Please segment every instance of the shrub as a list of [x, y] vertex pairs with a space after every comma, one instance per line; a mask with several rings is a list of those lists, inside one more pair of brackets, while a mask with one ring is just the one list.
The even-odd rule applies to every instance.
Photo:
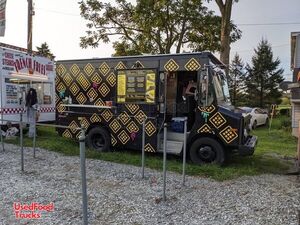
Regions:
[[283, 108], [279, 110], [280, 115], [287, 116], [291, 115], [290, 114], [290, 109], [288, 108]]
[[283, 118], [280, 122], [281, 129], [287, 131], [291, 131], [291, 119], [289, 118]]

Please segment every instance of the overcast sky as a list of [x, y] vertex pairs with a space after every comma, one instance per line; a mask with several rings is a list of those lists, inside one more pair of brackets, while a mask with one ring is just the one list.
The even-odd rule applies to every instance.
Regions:
[[[285, 71], [284, 73], [287, 79], [291, 79], [290, 62], [290, 33], [294, 31], [300, 31], [300, 4], [299, 0], [241, 0], [233, 6], [232, 19], [239, 27], [243, 31], [241, 40], [232, 45], [231, 52], [231, 56], [237, 52], [246, 63], [250, 63], [253, 54], [253, 50], [262, 38], [267, 39], [271, 44], [273, 48], [274, 56], [279, 58]], [[33, 0], [35, 7], [35, 14], [33, 22], [33, 49], [42, 43], [47, 42], [57, 59], [71, 59], [101, 57], [108, 57], [114, 52], [110, 44], [101, 44], [99, 48], [95, 49], [81, 49], [79, 46], [79, 38], [85, 35], [85, 21], [80, 17], [79, 13], [78, 0]], [[26, 48], [27, 36], [27, 0], [7, 0], [7, 5], [6, 12], [7, 16], [5, 37], [0, 37], [0, 42], [15, 45]], [[208, 7], [219, 13], [217, 8], [214, 3], [209, 3]]]

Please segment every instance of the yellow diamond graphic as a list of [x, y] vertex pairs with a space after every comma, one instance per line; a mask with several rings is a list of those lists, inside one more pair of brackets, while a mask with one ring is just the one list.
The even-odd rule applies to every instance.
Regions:
[[63, 132], [62, 136], [68, 138], [72, 138], [72, 136], [71, 132], [67, 129]]
[[110, 85], [112, 88], [116, 83], [116, 77], [114, 73], [112, 73], [107, 77], [107, 81]]
[[59, 103], [57, 106], [57, 111], [60, 113], [64, 112], [66, 110], [65, 105], [64, 107], [62, 103]]
[[71, 93], [75, 96], [77, 95], [80, 89], [79, 88], [76, 83], [73, 83], [70, 88]]
[[197, 130], [197, 133], [213, 133], [212, 129], [206, 124], [205, 123], [202, 127]]
[[119, 118], [121, 122], [125, 125], [129, 122], [130, 118], [128, 114], [124, 111], [125, 112], [120, 113]]
[[58, 92], [65, 90], [66, 88], [62, 83], [62, 82], [58, 84], [56, 88]]
[[113, 116], [112, 112], [109, 110], [108, 109], [104, 110], [101, 114], [101, 115], [107, 123], [108, 122], [109, 122]]
[[122, 130], [118, 136], [117, 136], [119, 140], [120, 140], [122, 144], [126, 144], [129, 140], [130, 138], [127, 133], [123, 130]]
[[104, 97], [110, 92], [110, 89], [104, 82], [98, 89], [101, 95]]
[[55, 84], [57, 87], [58, 83], [59, 85], [60, 79], [57, 75], [55, 78]]
[[100, 66], [99, 70], [105, 77], [107, 74], [110, 70], [110, 68], [106, 62], [103, 62]]
[[59, 96], [56, 94], [55, 95], [55, 102], [57, 105], [60, 100]]
[[192, 58], [186, 63], [185, 68], [187, 71], [198, 71], [201, 67], [201, 66], [198, 61], [194, 58]]
[[228, 126], [220, 132], [221, 137], [227, 142], [225, 143], [230, 143], [238, 137], [238, 135], [235, 131], [231, 126]]
[[222, 114], [218, 112], [219, 113], [214, 114], [209, 120], [216, 128], [219, 128], [226, 123], [226, 119], [222, 116]]
[[170, 59], [165, 65], [164, 67], [166, 71], [177, 71], [179, 69], [179, 65], [172, 59]]
[[209, 105], [211, 106], [202, 107], [198, 107], [198, 108], [201, 112], [205, 112], [210, 113], [212, 112], [217, 108], [213, 105]]
[[117, 70], [119, 70], [126, 69], [126, 68], [125, 64], [121, 61], [120, 61], [115, 68]]
[[112, 146], [115, 146], [117, 144], [117, 140], [115, 139], [116, 138], [111, 135], [111, 142]]
[[58, 64], [56, 71], [58, 76], [60, 76], [64, 75], [64, 74], [66, 71], [66, 69], [64, 65], [60, 64], [59, 66]]
[[140, 107], [136, 104], [127, 104], [125, 105], [127, 109], [128, 109], [131, 114], [132, 114], [136, 113], [139, 108]]
[[102, 80], [102, 79], [98, 73], [96, 73], [92, 76], [91, 81], [98, 84], [100, 84]]
[[85, 73], [89, 76], [95, 71], [95, 69], [89, 62], [84, 68]]
[[89, 98], [95, 100], [96, 99], [98, 95], [96, 91], [92, 88], [88, 91], [87, 95]]
[[148, 121], [145, 126], [145, 132], [146, 132], [148, 136], [152, 136], [156, 131], [156, 127], [154, 125], [151, 121]]
[[81, 87], [86, 91], [90, 86], [91, 85], [87, 78], [81, 73], [78, 77], [77, 80]]
[[130, 132], [128, 133], [133, 133], [133, 132], [137, 133], [139, 131], [139, 127], [133, 122], [135, 121], [131, 121], [126, 127], [126, 129]]
[[139, 60], [135, 62], [132, 66], [132, 68], [144, 68], [144, 66]]
[[121, 128], [121, 126], [119, 122], [115, 119], [109, 124], [109, 126], [114, 133], [117, 133]]
[[83, 127], [87, 129], [88, 128], [90, 124], [88, 120], [86, 118], [82, 117], [80, 121], [80, 124], [84, 126]]
[[152, 146], [151, 144], [147, 143], [145, 146], [145, 152], [155, 152], [155, 150]]
[[63, 77], [63, 80], [67, 86], [71, 86], [69, 85], [71, 84], [73, 80], [72, 76], [68, 73]]
[[75, 121], [72, 121], [69, 125], [71, 132], [74, 133], [76, 132], [78, 127], [79, 127]]
[[91, 116], [90, 120], [92, 123], [101, 122], [101, 120], [100, 116], [99, 116], [95, 113]]
[[139, 122], [137, 123], [142, 124], [145, 118], [146, 120], [147, 118], [147, 117], [143, 111], [141, 110], [135, 115], [135, 119]]
[[99, 106], [105, 106], [105, 104], [101, 99], [97, 99], [97, 100], [94, 104], [94, 105]]
[[71, 72], [74, 77], [78, 75], [80, 73], [80, 69], [78, 65], [77, 64], [73, 64], [70, 69]]
[[77, 100], [79, 104], [84, 104], [87, 100], [87, 99], [83, 93], [81, 93], [76, 97], [76, 101]]

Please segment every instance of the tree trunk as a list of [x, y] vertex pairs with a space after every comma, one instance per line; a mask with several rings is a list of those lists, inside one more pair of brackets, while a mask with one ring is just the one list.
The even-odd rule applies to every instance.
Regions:
[[225, 0], [225, 3], [223, 3], [223, 0], [216, 0], [216, 2], [220, 10], [222, 18], [221, 21], [221, 43], [220, 60], [226, 65], [226, 69], [225, 70], [227, 76], [229, 73], [230, 53], [230, 23], [232, 7], [232, 0]]

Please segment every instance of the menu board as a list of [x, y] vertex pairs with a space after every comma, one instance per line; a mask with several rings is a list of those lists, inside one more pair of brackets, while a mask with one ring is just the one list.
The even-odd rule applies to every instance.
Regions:
[[145, 71], [139, 70], [137, 71], [128, 71], [126, 78], [126, 84], [127, 82], [126, 89], [126, 98], [129, 99], [144, 99], [145, 97]]
[[155, 97], [155, 74], [153, 70], [125, 70], [118, 72], [118, 86], [117, 88], [118, 102], [139, 102], [154, 103]]
[[18, 93], [17, 86], [15, 85], [11, 85], [7, 84], [6, 87], [6, 104], [18, 104]]

